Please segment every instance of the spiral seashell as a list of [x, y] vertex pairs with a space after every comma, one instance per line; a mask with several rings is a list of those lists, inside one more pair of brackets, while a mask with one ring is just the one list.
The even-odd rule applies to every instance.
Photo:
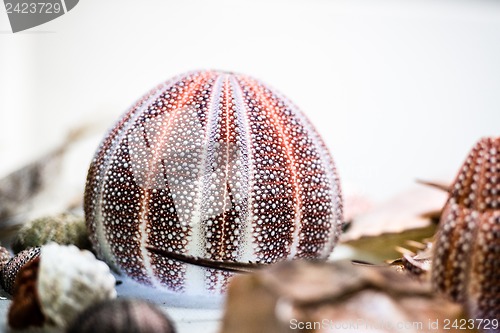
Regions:
[[324, 143], [309, 121], [289, 100], [257, 80], [244, 75], [214, 71], [200, 71], [179, 76], [153, 89], [124, 114], [101, 144], [90, 166], [85, 193], [85, 214], [93, 244], [99, 256], [139, 282], [172, 291], [195, 294], [218, 293], [225, 289], [230, 273], [185, 264], [148, 251], [146, 246], [189, 256], [221, 261], [267, 263], [294, 258], [326, 258], [331, 252], [338, 238], [342, 222], [342, 201], [339, 181], [333, 161]]
[[66, 333], [83, 333], [106, 332], [134, 333], [138, 332], [143, 333], [175, 333], [176, 331], [171, 320], [163, 311], [153, 304], [140, 300], [116, 299], [98, 303], [90, 307], [75, 318], [72, 324], [67, 328]]
[[3, 289], [8, 293], [12, 295], [14, 291], [14, 287], [17, 276], [20, 270], [28, 263], [37, 258], [40, 254], [40, 248], [38, 247], [27, 249], [22, 251], [15, 256], [10, 259], [2, 268], [0, 272], [0, 283]]
[[500, 317], [500, 157], [500, 137], [495, 138], [484, 138], [477, 143], [470, 153], [458, 174], [450, 191], [450, 196], [443, 210], [434, 250], [432, 269], [432, 277], [434, 288], [455, 301], [466, 304], [470, 316], [474, 318], [491, 319]]

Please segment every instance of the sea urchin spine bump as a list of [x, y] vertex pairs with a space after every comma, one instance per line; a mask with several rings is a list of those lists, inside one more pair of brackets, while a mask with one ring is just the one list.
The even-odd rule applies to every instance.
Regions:
[[153, 89], [122, 116], [102, 142], [89, 168], [85, 194], [85, 214], [92, 242], [99, 256], [139, 282], [173, 291], [195, 294], [218, 293], [225, 290], [230, 273], [187, 265], [148, 251], [150, 247], [189, 256], [221, 261], [267, 263], [294, 258], [327, 258], [336, 243], [342, 223], [342, 201], [339, 181], [333, 161], [324, 143], [307, 118], [287, 99], [262, 83], [248, 76], [215, 71], [200, 71], [179, 76]]
[[466, 304], [470, 316], [474, 318], [487, 319], [500, 318], [500, 157], [500, 137], [496, 138], [485, 138], [479, 141], [469, 154], [450, 190], [450, 196], [444, 208], [434, 248], [434, 253], [432, 267], [432, 280], [435, 288], [454, 300]]

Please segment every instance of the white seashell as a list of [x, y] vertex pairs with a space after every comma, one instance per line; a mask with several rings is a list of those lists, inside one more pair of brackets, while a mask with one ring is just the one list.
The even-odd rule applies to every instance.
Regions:
[[94, 303], [116, 297], [115, 280], [108, 267], [104, 262], [97, 260], [91, 252], [79, 249], [74, 245], [65, 246], [51, 243], [41, 248], [41, 258], [37, 286], [41, 309], [45, 316], [58, 326], [63, 327], [73, 320], [76, 315]]

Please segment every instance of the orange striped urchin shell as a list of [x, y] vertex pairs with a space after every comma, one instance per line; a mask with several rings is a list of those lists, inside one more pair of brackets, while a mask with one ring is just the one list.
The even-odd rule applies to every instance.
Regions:
[[494, 319], [500, 317], [500, 137], [495, 138], [484, 138], [477, 143], [470, 153], [460, 171], [451, 189], [449, 200], [444, 208], [436, 241], [432, 269], [432, 279], [435, 288], [454, 300], [466, 304], [470, 317], [484, 319]]
[[198, 294], [224, 291], [230, 273], [188, 265], [148, 252], [146, 246], [184, 255], [222, 261], [269, 263], [288, 258], [326, 258], [332, 250], [339, 236], [342, 219], [342, 201], [339, 183], [334, 164], [321, 138], [307, 119], [289, 100], [260, 82], [248, 76], [215, 71], [200, 71], [179, 76], [155, 88], [125, 113], [101, 144], [90, 167], [85, 194], [85, 214], [94, 247], [102, 258], [138, 281], [175, 291]]

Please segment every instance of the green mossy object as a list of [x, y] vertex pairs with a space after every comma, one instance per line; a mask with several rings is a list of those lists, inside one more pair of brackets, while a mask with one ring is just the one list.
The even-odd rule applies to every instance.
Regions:
[[12, 247], [13, 251], [17, 253], [27, 248], [41, 246], [52, 241], [62, 245], [67, 245], [72, 244], [82, 249], [89, 249], [91, 248], [85, 223], [84, 218], [79, 216], [64, 213], [59, 215], [49, 216], [36, 219], [28, 223], [21, 228], [13, 242]]

